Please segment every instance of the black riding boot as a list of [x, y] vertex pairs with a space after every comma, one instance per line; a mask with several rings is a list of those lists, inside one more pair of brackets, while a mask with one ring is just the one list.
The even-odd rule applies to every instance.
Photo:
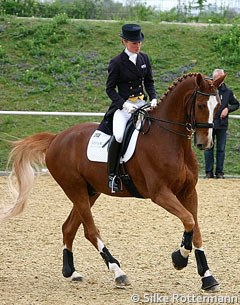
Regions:
[[121, 143], [117, 142], [114, 136], [112, 136], [110, 140], [108, 154], [108, 185], [111, 190], [112, 193], [118, 192], [122, 190], [119, 187], [117, 181], [118, 183], [119, 177], [116, 175], [117, 171], [119, 158], [119, 154], [121, 147]]

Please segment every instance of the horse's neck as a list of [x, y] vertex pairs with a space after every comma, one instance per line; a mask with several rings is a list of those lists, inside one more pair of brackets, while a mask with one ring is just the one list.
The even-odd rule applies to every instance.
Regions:
[[157, 109], [157, 115], [160, 119], [177, 122], [183, 122], [183, 121], [185, 118], [185, 111], [184, 102], [181, 97], [173, 96], [172, 98], [164, 101], [164, 99], [159, 106], [159, 109]]
[[186, 117], [186, 104], [192, 94], [194, 90], [194, 83], [191, 79], [190, 85], [186, 80], [184, 80], [169, 91], [164, 98], [163, 98], [159, 108], [159, 114], [163, 119], [182, 122]]
[[195, 83], [192, 77], [189, 81], [185, 79], [180, 82], [169, 90], [159, 105], [152, 114], [152, 116], [158, 119], [158, 125], [162, 127], [157, 131], [161, 133], [163, 141], [170, 141], [170, 138], [174, 140], [171, 141], [171, 151], [175, 151], [175, 153], [179, 153], [180, 148], [187, 152], [192, 149], [191, 141], [187, 140], [186, 139], [189, 134], [185, 127], [185, 123], [187, 123], [187, 108], [189, 104], [190, 100], [195, 88]]

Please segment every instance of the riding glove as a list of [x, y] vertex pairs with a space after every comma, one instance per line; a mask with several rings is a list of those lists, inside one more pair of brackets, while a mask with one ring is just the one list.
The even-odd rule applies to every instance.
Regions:
[[129, 113], [132, 113], [138, 108], [134, 106], [131, 102], [127, 101], [125, 103], [124, 101], [123, 108], [124, 109]]
[[150, 106], [154, 108], [157, 106], [157, 99], [152, 99], [150, 103]]

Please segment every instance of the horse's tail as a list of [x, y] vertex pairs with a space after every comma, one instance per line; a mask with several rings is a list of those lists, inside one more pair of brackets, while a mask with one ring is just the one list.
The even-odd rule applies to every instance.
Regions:
[[0, 214], [0, 221], [4, 221], [12, 217], [17, 215], [22, 212], [25, 208], [27, 204], [27, 200], [32, 187], [33, 186], [35, 171], [34, 169], [38, 169], [39, 166], [46, 166], [45, 159], [46, 152], [56, 135], [54, 134], [43, 132], [44, 133], [39, 133], [18, 141], [12, 142], [13, 147], [9, 155], [8, 164], [8, 169], [11, 163], [11, 171], [8, 180], [8, 184], [10, 192], [14, 198], [14, 202], [9, 206], [5, 206], [3, 210]]

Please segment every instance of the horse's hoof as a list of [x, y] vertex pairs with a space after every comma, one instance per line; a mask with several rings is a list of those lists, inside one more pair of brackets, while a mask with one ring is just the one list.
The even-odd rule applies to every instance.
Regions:
[[180, 250], [177, 250], [172, 253], [172, 262], [175, 269], [180, 270], [186, 267], [188, 263], [188, 257], [186, 258], [181, 255]]
[[218, 284], [219, 286], [219, 284], [213, 276], [210, 276], [202, 278], [202, 285], [201, 289], [207, 292], [217, 292], [219, 289]]
[[121, 288], [125, 286], [129, 286], [130, 285], [130, 281], [129, 281], [127, 276], [126, 275], [122, 275], [116, 278], [115, 279], [116, 286]]
[[74, 271], [70, 277], [65, 277], [67, 281], [75, 281], [82, 282], [83, 280], [83, 276], [82, 276], [76, 271]]

